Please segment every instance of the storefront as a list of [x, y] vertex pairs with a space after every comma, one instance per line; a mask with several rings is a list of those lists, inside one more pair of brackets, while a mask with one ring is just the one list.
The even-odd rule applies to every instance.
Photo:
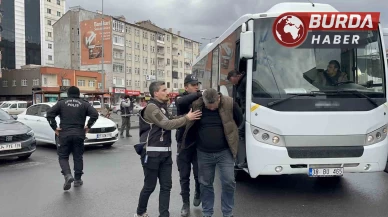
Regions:
[[125, 93], [125, 95], [138, 97], [139, 95], [140, 97], [140, 91], [132, 90], [126, 90]]
[[126, 90], [125, 88], [120, 88], [114, 87], [116, 88], [109, 88], [111, 93], [113, 93], [113, 99], [112, 97], [113, 103], [111, 100], [111, 104], [114, 104], [120, 102], [120, 98], [123, 98], [125, 96]]
[[170, 99], [170, 103], [174, 102], [176, 97], [180, 94], [176, 92], [171, 92], [169, 95]]

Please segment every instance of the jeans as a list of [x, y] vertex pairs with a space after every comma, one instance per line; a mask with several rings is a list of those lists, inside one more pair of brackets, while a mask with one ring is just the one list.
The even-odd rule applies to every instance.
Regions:
[[224, 217], [228, 217], [233, 215], [234, 200], [234, 196], [236, 184], [234, 177], [234, 159], [230, 149], [215, 153], [208, 153], [197, 150], [198, 159], [199, 175], [199, 180], [201, 187], [201, 198], [202, 202], [203, 216], [212, 216], [214, 212], [214, 190], [213, 185], [215, 174], [215, 169], [217, 165], [220, 173], [220, 180], [222, 185], [221, 206], [222, 212]]
[[130, 116], [122, 116], [122, 125], [120, 131], [120, 135], [123, 135], [124, 129], [126, 129], [126, 136], [130, 135], [129, 134], [129, 132], [131, 124], [130, 120]]
[[[182, 199], [184, 203], [189, 203], [190, 199], [190, 185], [191, 167], [193, 167], [193, 172], [195, 183], [195, 194], [199, 196], [200, 194], [200, 185], [198, 179], [198, 168], [197, 155], [197, 151], [194, 146], [190, 148], [181, 150], [178, 156], [177, 157], [177, 163], [180, 179], [181, 193]], [[180, 145], [179, 143], [178, 146]]]
[[71, 171], [69, 163], [69, 158], [71, 152], [73, 154], [74, 168], [74, 178], [77, 180], [81, 179], [81, 177], [83, 174], [83, 164], [84, 142], [84, 137], [82, 136], [72, 136], [62, 135], [60, 134], [58, 138], [59, 139], [57, 147], [57, 152], [59, 160], [59, 163], [62, 170], [61, 172], [64, 176], [72, 173], [71, 172]]
[[170, 199], [170, 194], [172, 186], [172, 159], [170, 154], [168, 157], [148, 157], [147, 162], [148, 163], [144, 163], [144, 156], [141, 157], [143, 167], [144, 175], [144, 185], [141, 191], [137, 211], [137, 215], [143, 215], [147, 211], [147, 207], [149, 198], [155, 189], [159, 178], [160, 189], [159, 198], [159, 217], [170, 217], [169, 209]]

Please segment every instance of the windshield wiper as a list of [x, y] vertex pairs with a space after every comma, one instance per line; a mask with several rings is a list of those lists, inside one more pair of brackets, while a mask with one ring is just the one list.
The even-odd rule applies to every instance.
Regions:
[[357, 90], [343, 90], [339, 89], [341, 90], [333, 90], [317, 91], [313, 91], [311, 92], [320, 93], [335, 93], [333, 94], [349, 93], [353, 94], [357, 96], [360, 96], [367, 99], [371, 103], [376, 107], [378, 107], [378, 103], [376, 101], [365, 94]]
[[324, 92], [309, 92], [311, 93], [296, 94], [292, 94], [291, 96], [281, 99], [271, 102], [267, 104], [267, 107], [271, 107], [275, 105], [283, 102], [296, 97], [301, 96], [315, 96], [319, 94], [321, 94]]

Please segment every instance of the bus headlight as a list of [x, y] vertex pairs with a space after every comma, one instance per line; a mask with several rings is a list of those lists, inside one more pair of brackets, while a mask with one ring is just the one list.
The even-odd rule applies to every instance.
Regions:
[[251, 125], [251, 129], [252, 135], [257, 141], [271, 145], [283, 147], [285, 147], [285, 145], [284, 141], [280, 135], [279, 135]]
[[383, 141], [387, 136], [387, 125], [384, 125], [384, 126], [372, 132], [367, 134], [366, 137], [366, 144], [364, 145], [370, 145]]

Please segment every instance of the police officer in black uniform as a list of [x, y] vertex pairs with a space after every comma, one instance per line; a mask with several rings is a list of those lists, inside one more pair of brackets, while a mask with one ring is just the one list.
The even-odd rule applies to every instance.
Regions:
[[[178, 146], [177, 163], [180, 177], [181, 193], [183, 204], [181, 211], [181, 216], [185, 217], [189, 215], [190, 211], [190, 184], [191, 166], [193, 167], [193, 171], [195, 182], [195, 193], [194, 198], [193, 205], [197, 207], [201, 204], [200, 193], [200, 185], [198, 179], [198, 171], [197, 152], [195, 147], [193, 146], [190, 148], [181, 150], [181, 146], [183, 134], [185, 130], [185, 127], [182, 127], [177, 130], [176, 134], [176, 138]], [[184, 81], [185, 92], [177, 96], [175, 102], [177, 109], [177, 114], [178, 116], [186, 114], [190, 111], [190, 107], [193, 102], [203, 95], [201, 93], [198, 87], [200, 83], [196, 77], [192, 75], [187, 75]]]
[[135, 146], [137, 153], [141, 155], [141, 161], [143, 168], [145, 178], [143, 187], [140, 194], [137, 212], [134, 217], [148, 217], [147, 210], [148, 201], [150, 196], [154, 190], [159, 179], [160, 188], [159, 203], [159, 217], [170, 217], [169, 208], [170, 198], [170, 194], [172, 186], [172, 167], [171, 144], [171, 130], [184, 126], [188, 120], [195, 120], [199, 119], [201, 115], [201, 111], [190, 112], [186, 115], [174, 120], [168, 112], [167, 105], [169, 98], [167, 89], [163, 81], [158, 81], [150, 83], [149, 91], [152, 98], [144, 109], [140, 112], [139, 119], [140, 127], [139, 131], [140, 135], [140, 143]]
[[[47, 113], [46, 117], [51, 127], [55, 132], [55, 133], [58, 138], [57, 152], [59, 157], [59, 163], [62, 170], [62, 174], [64, 175], [65, 181], [63, 188], [64, 190], [68, 190], [71, 188], [71, 184], [74, 180], [74, 187], [80, 187], [83, 183], [81, 177], [83, 174], [83, 162], [84, 142], [86, 134], [96, 121], [99, 115], [96, 109], [87, 101], [80, 98], [80, 91], [77, 87], [73, 86], [67, 90], [68, 97], [57, 102]], [[73, 154], [74, 166], [74, 179], [71, 173], [69, 162], [69, 156], [71, 152]], [[58, 128], [55, 118], [59, 115], [60, 117], [60, 127]], [[90, 119], [85, 127], [86, 117], [89, 115]]]

